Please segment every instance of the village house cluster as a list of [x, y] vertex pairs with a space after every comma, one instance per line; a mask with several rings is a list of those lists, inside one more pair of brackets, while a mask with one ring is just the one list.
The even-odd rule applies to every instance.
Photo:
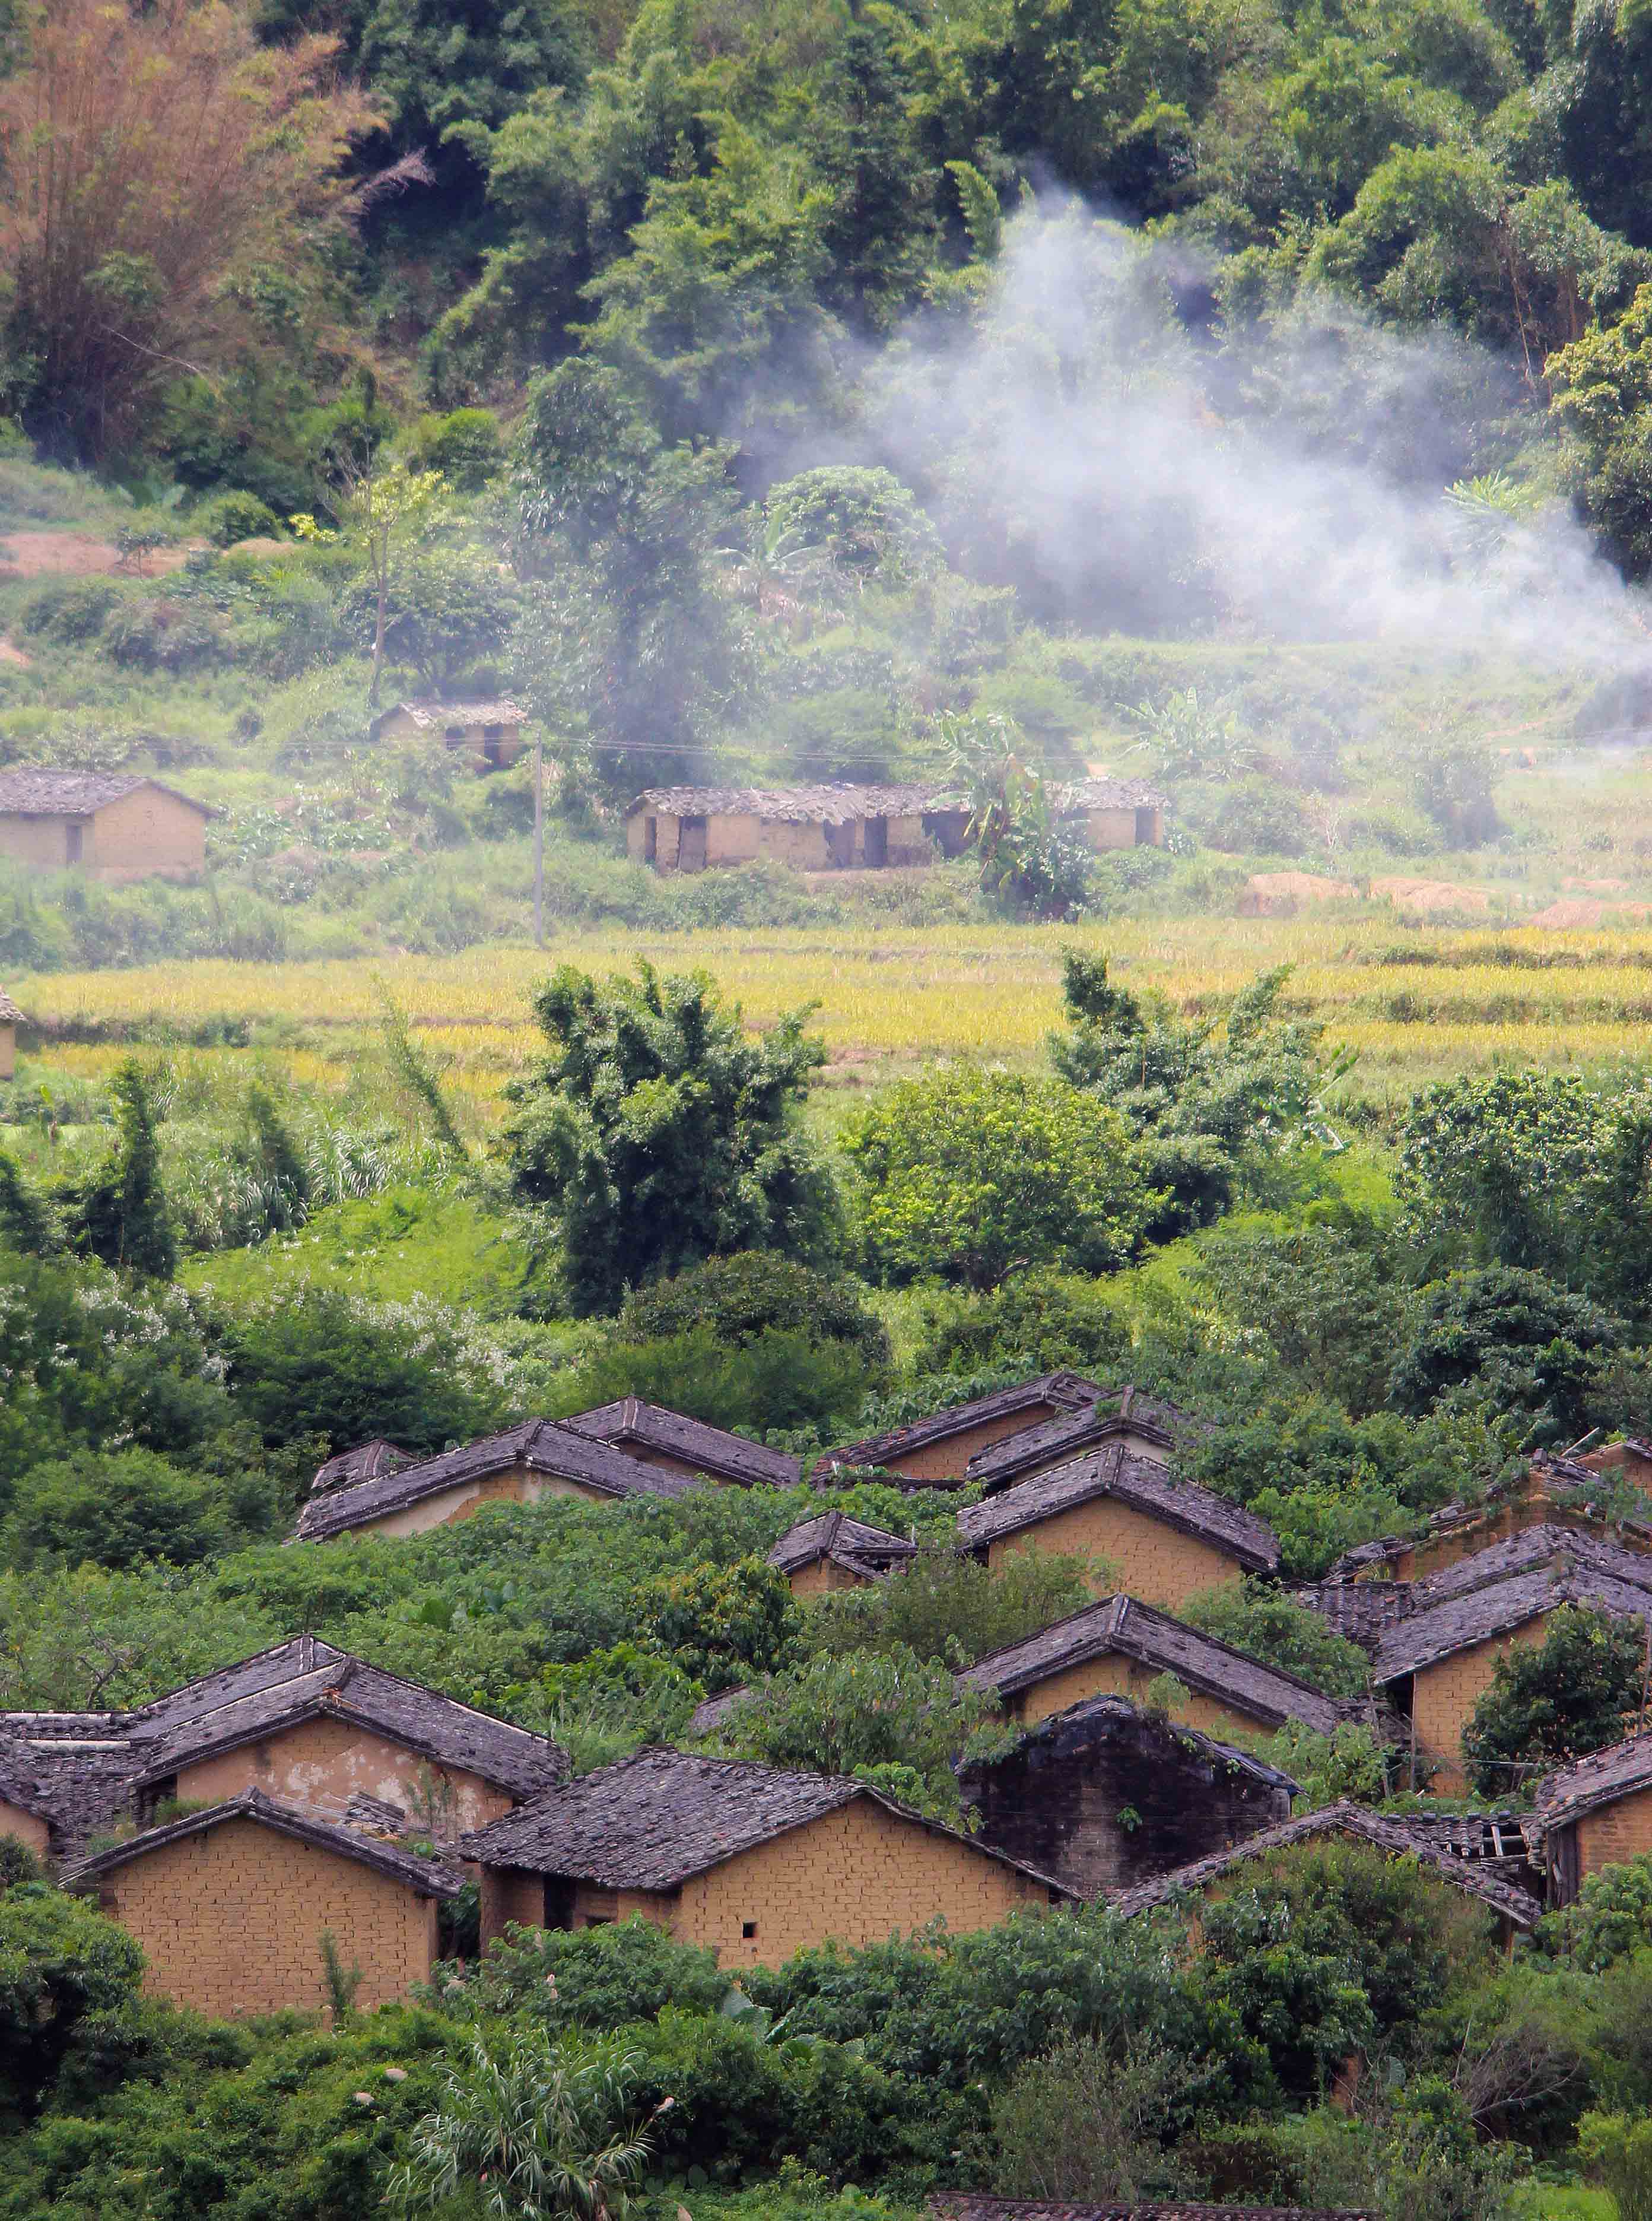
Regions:
[[[1555, 1609], [1579, 1602], [1652, 1629], [1652, 1530], [1605, 1531], [1576, 1493], [1606, 1465], [1652, 1474], [1652, 1445], [1617, 1444], [1585, 1464], [1535, 1459], [1523, 1484], [1493, 1503], [1441, 1515], [1423, 1539], [1365, 1545], [1297, 1597], [1368, 1651], [1371, 1693], [1344, 1700], [1194, 1628], [1179, 1616], [1197, 1592], [1279, 1570], [1278, 1542], [1265, 1523], [1177, 1471], [1202, 1422], [1165, 1401], [1063, 1372], [1044, 1375], [830, 1453], [807, 1477], [823, 1486], [874, 1471], [908, 1490], [964, 1492], [953, 1547], [994, 1569], [1024, 1549], [1082, 1555], [1111, 1569], [1084, 1608], [959, 1674], [1019, 1731], [1005, 1755], [959, 1767], [974, 1832], [947, 1828], [863, 1781], [776, 1769], [717, 1755], [718, 1735], [760, 1692], [737, 1689], [700, 1706], [684, 1749], [654, 1749], [577, 1779], [556, 1742], [301, 1636], [128, 1712], [0, 1715], [0, 1827], [50, 1860], [140, 1939], [155, 1990], [215, 2013], [321, 2006], [323, 1930], [371, 2003], [403, 1993], [450, 1950], [444, 1909], [474, 1880], [484, 1944], [511, 1926], [575, 1928], [641, 1915], [738, 1971], [827, 1941], [866, 1944], [942, 1918], [955, 1932], [990, 1925], [1017, 1911], [1105, 1899], [1126, 1918], [1174, 1899], [1236, 1886], [1254, 1861], [1314, 1841], [1348, 1840], [1416, 1863], [1435, 1886], [1469, 1897], [1510, 1939], [1605, 1865], [1652, 1849], [1652, 1736], [1634, 1736], [1548, 1776], [1530, 1810], [1381, 1817], [1350, 1803], [1298, 1813], [1298, 1783], [1244, 1747], [1294, 1722], [1325, 1736], [1356, 1723], [1388, 1742], [1400, 1777], [1455, 1793], [1462, 1727], [1510, 1647], [1537, 1641]], [[709, 1487], [789, 1488], [803, 1479], [796, 1459], [656, 1405], [628, 1398], [558, 1422], [535, 1420], [434, 1457], [372, 1441], [332, 1458], [319, 1470], [293, 1540], [299, 1545], [417, 1532], [551, 1493], [605, 1505]], [[915, 1540], [832, 1510], [795, 1524], [770, 1557], [801, 1598], [900, 1578], [922, 1555]]]

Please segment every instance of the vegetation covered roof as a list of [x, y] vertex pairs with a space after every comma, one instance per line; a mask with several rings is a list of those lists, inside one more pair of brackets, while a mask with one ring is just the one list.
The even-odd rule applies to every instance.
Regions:
[[275, 1800], [253, 1787], [209, 1808], [145, 1831], [79, 1862], [69, 1877], [76, 1881], [101, 1876], [177, 1842], [237, 1820], [249, 1820], [272, 1831], [363, 1864], [428, 1897], [456, 1897], [464, 1885], [464, 1874], [457, 1868], [407, 1852], [345, 1825], [329, 1822]]

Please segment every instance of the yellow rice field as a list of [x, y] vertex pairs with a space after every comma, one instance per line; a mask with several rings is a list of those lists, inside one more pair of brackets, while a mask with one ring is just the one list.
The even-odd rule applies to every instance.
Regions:
[[[187, 1038], [215, 1019], [278, 1025], [278, 1057], [296, 1079], [328, 1087], [348, 1082], [363, 1030], [374, 1025], [381, 980], [445, 1061], [452, 1084], [483, 1104], [539, 1047], [529, 1005], [533, 985], [558, 960], [602, 971], [645, 957], [664, 970], [708, 969], [758, 1027], [797, 1004], [814, 1002], [839, 1085], [864, 1084], [888, 1063], [934, 1054], [1028, 1058], [1060, 1017], [1060, 950], [1072, 942], [1108, 951], [1120, 981], [1197, 1011], [1271, 965], [1291, 963], [1290, 1003], [1360, 1054], [1357, 1092], [1387, 1100], [1435, 1076], [1498, 1060], [1594, 1067], [1647, 1058], [1652, 1035], [1652, 934], [1409, 929], [1387, 921], [1291, 919], [1193, 920], [1053, 928], [1010, 927], [708, 931], [683, 936], [597, 932], [558, 941], [552, 950], [488, 946], [456, 957], [261, 965], [218, 961], [25, 979], [12, 988], [26, 1010], [50, 1026], [130, 1028], [146, 1039]], [[118, 1050], [101, 1043], [50, 1048], [52, 1062], [88, 1073], [103, 1070]]]

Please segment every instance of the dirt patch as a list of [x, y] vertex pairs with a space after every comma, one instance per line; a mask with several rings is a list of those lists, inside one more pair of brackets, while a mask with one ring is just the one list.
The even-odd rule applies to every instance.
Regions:
[[0, 663], [23, 669], [33, 668], [33, 659], [6, 639], [0, 638]]
[[294, 552], [294, 543], [268, 536], [252, 536], [234, 543], [223, 551], [227, 555], [263, 559], [290, 554]]
[[1625, 892], [1627, 883], [1620, 879], [1611, 878], [1598, 878], [1587, 879], [1571, 879], [1563, 883], [1564, 890], [1609, 898], [1614, 894]]
[[[16, 533], [0, 536], [0, 564], [9, 577], [88, 576], [116, 572], [122, 566], [120, 552], [113, 543], [85, 533], [58, 530]], [[144, 558], [143, 578], [164, 575], [183, 569], [190, 554], [206, 543], [196, 541], [156, 550]]]
[[1534, 926], [1551, 929], [1595, 929], [1605, 923], [1641, 923], [1652, 914], [1652, 904], [1636, 902], [1611, 904], [1597, 899], [1574, 897], [1559, 899], [1526, 922]]
[[1490, 906], [1490, 891], [1479, 885], [1396, 877], [1375, 878], [1371, 883], [1372, 896], [1390, 901], [1397, 911], [1407, 917], [1423, 917], [1439, 913], [1487, 913]]
[[1252, 874], [1238, 900], [1239, 915], [1259, 917], [1289, 917], [1300, 907], [1332, 901], [1358, 898], [1359, 890], [1353, 883], [1303, 872]]

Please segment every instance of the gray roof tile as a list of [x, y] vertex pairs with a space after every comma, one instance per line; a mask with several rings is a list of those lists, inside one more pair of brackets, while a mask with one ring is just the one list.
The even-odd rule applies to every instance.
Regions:
[[1379, 1685], [1399, 1679], [1521, 1625], [1538, 1615], [1568, 1604], [1602, 1611], [1618, 1618], [1652, 1619], [1652, 1593], [1580, 1564], [1559, 1575], [1545, 1565], [1479, 1588], [1401, 1622], [1381, 1637], [1374, 1657], [1373, 1679]]
[[708, 1476], [744, 1485], [796, 1486], [800, 1477], [800, 1461], [796, 1457], [751, 1442], [740, 1436], [639, 1398], [628, 1398], [574, 1415], [561, 1423], [589, 1437], [622, 1448], [633, 1442], [690, 1464]]
[[[1046, 1405], [1054, 1411], [1088, 1411], [1101, 1392], [1095, 1383], [1068, 1371], [1043, 1375], [938, 1411], [916, 1421], [831, 1450], [816, 1465], [814, 1476], [818, 1482], [839, 1467], [859, 1469], [878, 1467], [895, 1456], [928, 1446], [996, 1419], [1025, 1412], [1033, 1414]], [[1028, 1426], [1037, 1423], [1029, 1416]]]
[[1271, 1730], [1295, 1718], [1325, 1736], [1355, 1719], [1368, 1718], [1368, 1708], [1355, 1700], [1337, 1700], [1296, 1676], [1270, 1667], [1126, 1595], [1118, 1594], [1094, 1604], [1031, 1637], [993, 1654], [957, 1676], [961, 1686], [1007, 1699], [1072, 1666], [1109, 1655], [1120, 1655], [1157, 1673], [1172, 1673], [1192, 1691], [1215, 1698]]
[[213, 808], [171, 786], [146, 775], [19, 766], [0, 770], [0, 814], [28, 816], [88, 816], [142, 787], [153, 787], [211, 818], [218, 814]]
[[1590, 1811], [1652, 1786], [1652, 1733], [1642, 1732], [1549, 1773], [1537, 1783], [1534, 1799], [1535, 1814], [1542, 1833], [1572, 1822]]
[[958, 1536], [966, 1547], [976, 1549], [1085, 1503], [1107, 1496], [1224, 1551], [1250, 1571], [1274, 1571], [1278, 1565], [1279, 1546], [1271, 1527], [1255, 1515], [1191, 1480], [1180, 1480], [1162, 1461], [1133, 1455], [1124, 1442], [1116, 1442], [1007, 1487], [958, 1513]]
[[975, 1454], [965, 1467], [966, 1478], [980, 1481], [990, 1495], [1013, 1481], [1122, 1435], [1142, 1434], [1163, 1446], [1167, 1456], [1194, 1436], [1213, 1431], [1212, 1424], [1129, 1386], [1103, 1393], [1090, 1409], [1061, 1414], [1041, 1424], [1020, 1431]]
[[888, 1571], [893, 1563], [917, 1557], [917, 1544], [858, 1520], [838, 1510], [795, 1524], [782, 1536], [769, 1553], [767, 1561], [788, 1574], [825, 1558], [864, 1577], [872, 1577]]
[[236, 1820], [247, 1819], [288, 1837], [360, 1862], [424, 1895], [444, 1899], [457, 1896], [464, 1885], [464, 1871], [451, 1864], [420, 1857], [347, 1826], [327, 1821], [273, 1800], [255, 1788], [212, 1807], [140, 1833], [78, 1864], [66, 1877], [72, 1883], [100, 1877], [169, 1844]]

